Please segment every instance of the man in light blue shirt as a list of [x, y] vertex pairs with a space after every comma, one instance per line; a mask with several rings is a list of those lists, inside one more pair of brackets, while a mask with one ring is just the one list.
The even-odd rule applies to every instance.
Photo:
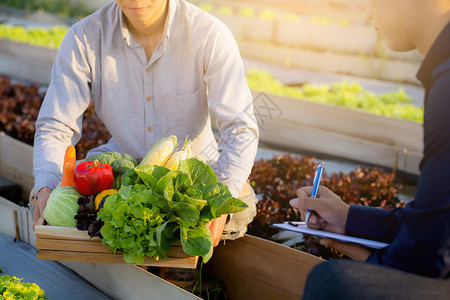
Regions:
[[[251, 94], [245, 78], [243, 65], [236, 42], [227, 27], [209, 14], [182, 0], [127, 1], [116, 0], [72, 26], [66, 35], [55, 60], [52, 72], [52, 78], [37, 121], [34, 149], [34, 165], [35, 189], [37, 193], [36, 222], [44, 208], [49, 194], [57, 185], [60, 180], [64, 153], [67, 146], [78, 142], [82, 133], [82, 116], [92, 99], [97, 113], [112, 135], [108, 143], [90, 151], [89, 155], [104, 151], [114, 151], [130, 154], [138, 159], [143, 157], [154, 143], [170, 135], [176, 135], [179, 140], [191, 139], [193, 156], [202, 155], [213, 167], [219, 181], [228, 185], [233, 196], [239, 196], [251, 171], [256, 153], [259, 134], [254, 114]], [[216, 142], [211, 126], [209, 110], [216, 113], [220, 139]], [[256, 200], [252, 198], [249, 211], [251, 216], [249, 223], [254, 214]]]

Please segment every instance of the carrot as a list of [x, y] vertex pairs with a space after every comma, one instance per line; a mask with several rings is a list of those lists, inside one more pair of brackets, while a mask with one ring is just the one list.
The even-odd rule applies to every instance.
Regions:
[[71, 186], [75, 187], [74, 178], [74, 172], [76, 165], [76, 153], [75, 148], [73, 145], [69, 145], [66, 150], [64, 158], [63, 169], [63, 174], [62, 179], [61, 186]]

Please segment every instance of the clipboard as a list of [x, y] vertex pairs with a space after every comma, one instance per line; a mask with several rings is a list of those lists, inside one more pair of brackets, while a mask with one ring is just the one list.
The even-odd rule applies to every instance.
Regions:
[[329, 232], [321, 230], [311, 229], [306, 226], [305, 222], [294, 222], [290, 222], [280, 223], [275, 223], [271, 225], [273, 226], [282, 229], [301, 233], [308, 234], [320, 237], [333, 239], [345, 242], [357, 244], [367, 247], [375, 249], [380, 249], [385, 247], [389, 245], [389, 244], [377, 241], [361, 238], [339, 234]]

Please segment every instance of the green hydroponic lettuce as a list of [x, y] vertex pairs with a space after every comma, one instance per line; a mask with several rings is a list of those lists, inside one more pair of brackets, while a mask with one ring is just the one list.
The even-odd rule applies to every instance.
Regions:
[[106, 198], [103, 208], [99, 211], [98, 216], [104, 223], [101, 231], [103, 244], [107, 245], [115, 252], [122, 252], [124, 260], [128, 263], [142, 264], [146, 255], [158, 259], [167, 257], [166, 253], [176, 241], [180, 241], [184, 252], [193, 256], [202, 256], [205, 263], [212, 257], [213, 243], [209, 229], [204, 225], [223, 214], [228, 214], [242, 211], [248, 207], [244, 202], [232, 196], [227, 186], [218, 182], [214, 172], [211, 167], [194, 158], [181, 161], [179, 170], [172, 170], [156, 165], [142, 165], [128, 171], [124, 174], [121, 187], [117, 193]]
[[8, 275], [0, 276], [0, 299], [12, 299], [35, 300], [44, 300], [46, 299], [44, 290], [40, 288], [37, 284], [33, 283], [26, 282], [22, 282], [22, 279], [18, 278], [14, 276], [12, 277]]

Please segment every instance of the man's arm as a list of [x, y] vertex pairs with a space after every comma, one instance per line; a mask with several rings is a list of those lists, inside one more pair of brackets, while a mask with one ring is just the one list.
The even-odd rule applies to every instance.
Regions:
[[450, 76], [450, 72], [444, 73], [440, 72], [434, 80], [433, 86], [428, 93], [426, 104], [424, 122], [424, 155], [421, 165], [421, 174], [415, 201], [409, 204], [404, 210], [401, 218], [402, 222], [397, 235], [389, 247], [380, 250], [370, 257], [368, 261], [376, 264], [380, 264], [431, 277], [444, 277], [450, 275], [450, 252], [448, 251], [450, 243], [450, 190], [448, 186], [450, 182], [450, 130], [450, 119], [448, 115], [450, 111], [450, 104], [448, 100]]
[[82, 123], [82, 116], [90, 102], [90, 89], [88, 83], [91, 79], [89, 66], [86, 57], [83, 42], [72, 27], [67, 33], [56, 56], [52, 71], [51, 81], [39, 113], [36, 123], [36, 130], [33, 157], [33, 175], [35, 179], [34, 189], [37, 194], [37, 201], [35, 213], [35, 223], [45, 207], [49, 192], [55, 188], [62, 179], [62, 167], [65, 151], [68, 145], [77, 143], [81, 137]]
[[62, 173], [62, 165], [65, 151], [68, 145], [77, 143], [81, 137], [82, 123], [82, 116], [90, 102], [90, 89], [88, 85], [90, 79], [90, 68], [87, 61], [83, 42], [72, 27], [67, 33], [56, 56], [52, 71], [51, 81], [37, 119], [33, 158], [33, 174], [35, 178], [35, 189], [37, 193], [43, 187], [54, 189], [61, 179]]
[[397, 235], [401, 224], [401, 217], [403, 213], [403, 208], [396, 208], [389, 210], [379, 208], [369, 207], [358, 205], [351, 205], [349, 211], [345, 232], [348, 235], [389, 243], [393, 241]]
[[251, 93], [246, 81], [243, 64], [237, 45], [230, 31], [224, 26], [217, 25], [211, 32], [205, 50], [205, 79], [209, 104], [217, 116], [217, 125], [220, 135], [218, 146], [220, 155], [214, 169], [219, 181], [227, 184], [234, 197], [238, 197], [251, 171], [258, 146], [259, 132], [253, 109], [253, 105]]

